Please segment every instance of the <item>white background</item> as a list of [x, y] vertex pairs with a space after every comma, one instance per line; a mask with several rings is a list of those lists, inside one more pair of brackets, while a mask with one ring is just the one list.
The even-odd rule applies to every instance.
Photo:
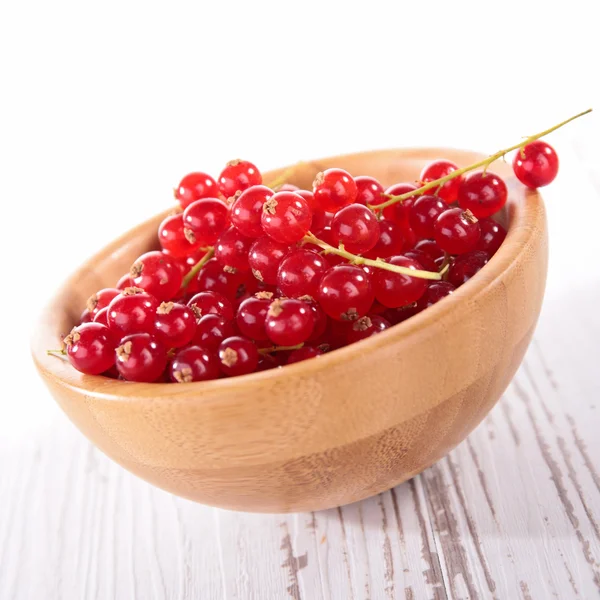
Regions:
[[[551, 137], [567, 173], [575, 164], [591, 174], [590, 186], [580, 188], [561, 178], [548, 191], [551, 239], [560, 239], [561, 253], [551, 252], [553, 268], [547, 299], [572, 295], [572, 303], [560, 301], [565, 310], [578, 310], [580, 295], [587, 295], [586, 306], [600, 300], [598, 208], [586, 190], [599, 192], [600, 96], [598, 66], [600, 47], [594, 1], [414, 2], [87, 2], [7, 0], [0, 4], [0, 351], [3, 381], [0, 391], [0, 466], [18, 455], [21, 445], [62, 417], [36, 378], [27, 350], [38, 312], [67, 274], [109, 240], [172, 203], [171, 189], [186, 172], [200, 168], [216, 175], [228, 159], [246, 157], [265, 170], [302, 159], [384, 147], [427, 145], [469, 147], [490, 153], [592, 106], [598, 111]], [[590, 311], [591, 324], [598, 327], [598, 312]], [[591, 366], [585, 374], [589, 382], [594, 377]], [[600, 350], [590, 339], [590, 350]]]

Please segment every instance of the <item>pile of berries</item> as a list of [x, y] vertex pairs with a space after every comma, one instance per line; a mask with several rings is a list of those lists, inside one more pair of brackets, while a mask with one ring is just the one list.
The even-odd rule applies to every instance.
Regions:
[[[246, 374], [301, 361], [377, 334], [436, 303], [474, 276], [500, 247], [507, 232], [492, 218], [508, 200], [506, 182], [491, 172], [454, 173], [459, 166], [447, 160], [437, 160], [425, 166], [417, 183], [398, 183], [386, 189], [372, 176], [354, 176], [337, 167], [318, 174], [310, 191], [289, 184], [264, 186], [260, 172], [250, 161], [230, 161], [217, 179], [198, 171], [183, 178], [174, 194], [181, 207], [158, 226], [159, 249], [142, 254], [114, 287], [100, 290], [89, 299], [80, 323], [64, 339], [64, 351], [72, 365], [81, 372], [141, 382], [193, 382]], [[513, 162], [515, 175], [532, 189], [552, 182], [559, 167], [555, 151], [545, 142], [534, 141], [518, 151]], [[419, 188], [443, 178], [443, 184], [418, 192]]]

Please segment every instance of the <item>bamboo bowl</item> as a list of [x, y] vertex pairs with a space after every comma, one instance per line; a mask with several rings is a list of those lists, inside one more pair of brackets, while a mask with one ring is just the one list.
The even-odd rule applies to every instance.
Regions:
[[[187, 384], [141, 384], [79, 374], [66, 362], [45, 354], [78, 318], [87, 297], [100, 288], [111, 286], [140, 254], [156, 243], [156, 228], [166, 213], [142, 224], [102, 250], [70, 278], [44, 312], [33, 345], [34, 361], [50, 392], [76, 426], [102, 451], [133, 473], [174, 494], [206, 504], [244, 511], [275, 512], [311, 511], [353, 502], [393, 487], [425, 469], [461, 442], [492, 408], [517, 370], [532, 336], [541, 307], [547, 267], [547, 235], [544, 205], [539, 195], [517, 183], [506, 165], [500, 162], [492, 166], [509, 184], [509, 199], [503, 216], [508, 227], [507, 239], [488, 265], [472, 280], [442, 302], [383, 333], [315, 359], [274, 370], [229, 379]], [[483, 157], [472, 152], [444, 149], [384, 150], [329, 158], [301, 165], [291, 182], [308, 187], [319, 170], [338, 165], [355, 175], [366, 174], [377, 177], [384, 185], [416, 179], [425, 162], [443, 156], [465, 166]], [[282, 170], [266, 174], [265, 182], [277, 176]]]

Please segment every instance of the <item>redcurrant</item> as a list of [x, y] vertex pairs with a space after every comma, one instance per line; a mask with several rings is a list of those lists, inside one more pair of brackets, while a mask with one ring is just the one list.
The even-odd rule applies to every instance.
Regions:
[[193, 311], [196, 318], [199, 319], [203, 316], [209, 314], [217, 314], [229, 321], [233, 319], [233, 308], [231, 303], [226, 297], [219, 293], [214, 291], [207, 291], [198, 293], [188, 300], [187, 304]]
[[250, 267], [255, 278], [260, 281], [270, 285], [275, 285], [277, 282], [277, 274], [281, 261], [288, 251], [290, 245], [277, 242], [268, 236], [265, 236], [255, 241], [250, 249], [248, 259]]
[[159, 300], [168, 300], [175, 297], [181, 286], [182, 282], [182, 275], [181, 271], [175, 262], [169, 257], [163, 253], [158, 251], [151, 251], [140, 256], [132, 266], [130, 270], [130, 275], [133, 281], [135, 287], [141, 288]]
[[257, 366], [259, 358], [258, 350], [256, 346], [251, 340], [238, 336], [234, 336], [226, 339], [219, 345], [218, 354], [221, 371], [228, 376], [237, 376], [247, 374], [254, 372]]
[[331, 168], [319, 173], [318, 173], [313, 184], [313, 193], [318, 204], [324, 211], [334, 213], [345, 206], [355, 202], [357, 195], [357, 186], [351, 175], [343, 169], [335, 168]]
[[218, 239], [215, 246], [215, 256], [221, 265], [241, 271], [249, 271], [248, 254], [253, 240], [243, 235], [234, 227], [230, 227], [221, 234]]
[[[389, 308], [394, 308], [404, 306], [417, 301], [423, 294], [427, 287], [427, 281], [424, 279], [390, 271], [383, 269], [378, 269], [373, 278], [373, 284], [375, 296], [380, 303]], [[423, 270], [422, 265], [417, 261], [401, 255], [399, 256], [391, 257], [385, 261], [390, 264], [407, 268], [413, 270]]]
[[277, 242], [290, 244], [300, 241], [309, 230], [312, 219], [310, 207], [304, 198], [293, 192], [277, 192], [264, 204], [261, 221], [264, 232]]
[[391, 325], [384, 317], [374, 314], [365, 316], [352, 323], [351, 327], [347, 331], [347, 339], [348, 343], [354, 343], [377, 334], [389, 328]]
[[305, 295], [316, 297], [318, 292], [318, 288], [321, 277], [330, 266], [327, 260], [319, 254], [311, 250], [300, 248], [292, 251], [284, 257], [280, 264], [278, 272], [277, 284], [282, 293], [286, 296], [295, 298]]
[[260, 185], [262, 182], [262, 175], [255, 165], [248, 161], [237, 159], [229, 162], [221, 173], [218, 179], [221, 192], [226, 198], [234, 196], [237, 191], [243, 191], [255, 185]]
[[229, 226], [229, 207], [223, 202], [214, 198], [205, 198], [194, 202], [187, 207], [183, 214], [183, 219], [186, 227], [187, 237], [190, 242], [202, 246], [208, 246], [213, 245], [221, 234]]
[[217, 196], [219, 192], [218, 187], [215, 181], [211, 176], [201, 172], [194, 172], [185, 176], [174, 191], [175, 197], [184, 209], [190, 204], [195, 201], [204, 198]]
[[113, 334], [104, 324], [89, 322], [74, 328], [63, 340], [68, 358], [73, 367], [86, 374], [93, 375], [98, 375], [106, 371], [115, 364], [115, 352], [116, 342]]
[[115, 297], [108, 306], [107, 322], [111, 331], [120, 336], [136, 333], [147, 332], [153, 331], [155, 314], [160, 303], [155, 297], [145, 292], [141, 288], [126, 288], [120, 295]]
[[490, 172], [477, 172], [468, 176], [462, 183], [459, 189], [458, 200], [459, 206], [465, 210], [469, 210], [478, 218], [484, 218], [492, 215], [502, 209], [507, 200], [507, 188], [505, 182], [498, 176]]
[[448, 273], [448, 281], [457, 288], [473, 277], [489, 261], [489, 255], [483, 251], [473, 251], [457, 257], [451, 266]]
[[558, 173], [559, 163], [558, 157], [553, 147], [541, 140], [536, 140], [526, 145], [519, 151], [515, 155], [513, 161], [513, 170], [518, 179], [526, 186], [534, 189], [545, 186], [552, 182]]
[[436, 221], [434, 231], [436, 244], [442, 249], [450, 254], [461, 254], [473, 250], [479, 241], [480, 237], [480, 228], [478, 220], [469, 209], [465, 210], [461, 208], [452, 208], [442, 213]]
[[418, 238], [433, 238], [435, 223], [439, 215], [447, 209], [447, 204], [438, 197], [430, 195], [424, 195], [417, 198], [410, 210], [409, 217], [409, 222], [410, 226]]
[[199, 247], [198, 241], [191, 242], [196, 239], [192, 232], [190, 236], [191, 231], [185, 228], [182, 212], [174, 215], [168, 216], [163, 220], [158, 229], [158, 235], [161, 246], [170, 256], [177, 258], [184, 258], [197, 251]]
[[234, 202], [231, 208], [231, 221], [235, 228], [242, 234], [250, 238], [258, 238], [264, 235], [261, 223], [261, 218], [264, 204], [275, 194], [270, 188], [260, 185], [255, 185], [245, 190]]
[[353, 254], [362, 254], [370, 250], [377, 244], [380, 234], [379, 222], [371, 210], [365, 206], [358, 204], [351, 204], [337, 211], [332, 220], [331, 227], [332, 236], [336, 246], [343, 244], [347, 251]]
[[312, 310], [307, 304], [300, 300], [292, 299], [278, 299], [272, 301], [267, 312], [265, 325], [268, 338], [276, 345], [287, 346], [293, 346], [305, 342], [310, 336], [313, 330], [314, 324], [314, 319]]
[[487, 252], [490, 256], [494, 255], [506, 237], [506, 231], [500, 224], [489, 218], [479, 220], [481, 232], [479, 241], [475, 249]]
[[147, 333], [137, 333], [123, 338], [116, 350], [116, 364], [119, 375], [128, 381], [143, 382], [153, 382], [161, 377], [167, 364], [167, 351], [163, 344], [154, 337]]
[[[448, 160], [442, 159], [438, 159], [427, 164], [423, 169], [419, 178], [421, 182], [425, 184], [444, 177], [457, 170], [458, 166], [454, 163]], [[435, 195], [440, 198], [448, 204], [455, 202], [458, 195], [458, 191], [462, 181], [462, 174], [446, 182], [437, 188], [437, 192]], [[435, 194], [436, 188], [433, 188], [426, 193]]]
[[168, 302], [164, 302], [159, 305], [156, 311], [154, 324], [156, 337], [168, 348], [179, 348], [185, 346], [191, 342], [194, 337], [196, 330], [196, 317], [193, 310], [189, 307], [178, 303]]
[[319, 285], [318, 299], [324, 312], [333, 319], [339, 321], [353, 321], [366, 314], [373, 303], [374, 295], [370, 281], [364, 270], [358, 266], [342, 264], [331, 268], [323, 275]]
[[171, 382], [186, 383], [216, 379], [220, 376], [219, 363], [215, 355], [204, 348], [200, 346], [189, 346], [179, 350], [171, 362], [168, 369]]

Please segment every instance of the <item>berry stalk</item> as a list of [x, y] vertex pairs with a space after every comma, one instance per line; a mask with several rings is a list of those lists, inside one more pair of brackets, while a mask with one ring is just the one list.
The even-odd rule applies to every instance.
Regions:
[[189, 284], [197, 275], [206, 263], [213, 257], [214, 253], [214, 247], [208, 247], [206, 250], [206, 254], [196, 263], [183, 279], [182, 286], [185, 289]]
[[311, 243], [318, 246], [324, 250], [326, 254], [334, 254], [347, 259], [353, 264], [358, 265], [365, 265], [394, 272], [413, 277], [432, 280], [441, 280], [442, 276], [440, 273], [429, 271], [411, 269], [404, 267], [387, 263], [380, 259], [373, 260], [356, 255], [346, 251], [342, 245], [338, 248], [334, 247], [319, 239], [310, 232], [301, 240], [306, 243]]
[[519, 143], [499, 151], [485, 159], [465, 167], [457, 169], [446, 176], [430, 182], [412, 191], [396, 196], [391, 196], [386, 202], [376, 205], [368, 205], [373, 211], [381, 211], [387, 207], [416, 195], [420, 195], [434, 188], [438, 188], [445, 183], [470, 171], [483, 167], [485, 172], [488, 166], [500, 158], [504, 158], [506, 154], [515, 150], [522, 150], [524, 146], [551, 133], [578, 118], [592, 112], [590, 108], [554, 126], [534, 135], [528, 137]]

